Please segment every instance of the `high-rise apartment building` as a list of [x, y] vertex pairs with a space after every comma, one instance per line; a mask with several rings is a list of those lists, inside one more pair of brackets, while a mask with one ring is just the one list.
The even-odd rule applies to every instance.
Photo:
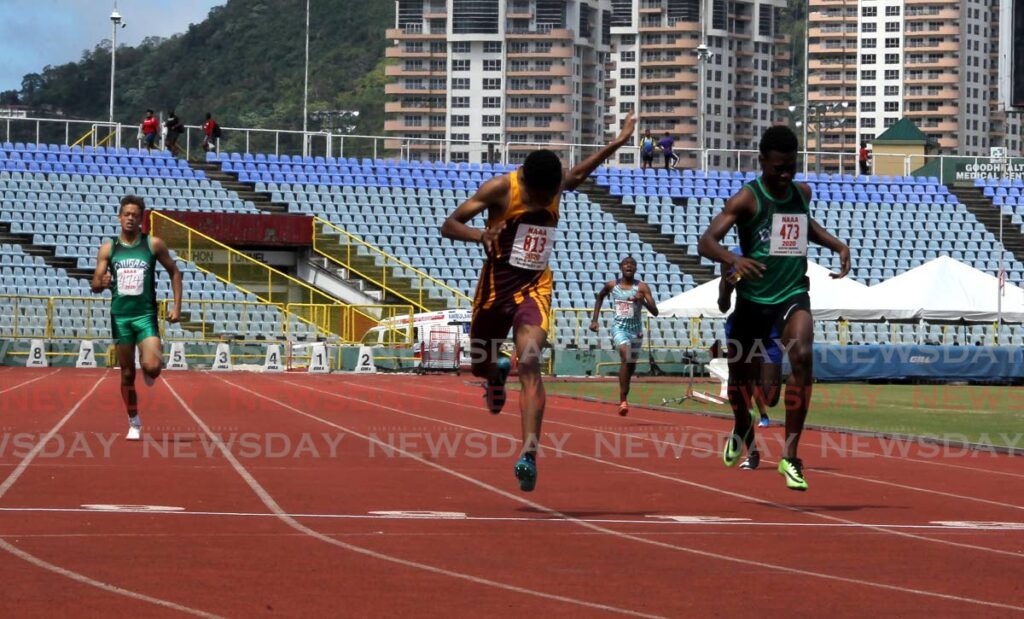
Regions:
[[992, 146], [1004, 146], [1019, 153], [1019, 123], [999, 111], [997, 96], [997, 3], [989, 0], [810, 0], [809, 29], [809, 58], [810, 148], [845, 153], [851, 160], [861, 141], [869, 142], [903, 117], [911, 118], [924, 133], [936, 141], [942, 154], [988, 155]]
[[[656, 137], [668, 132], [674, 136], [685, 166], [698, 166], [700, 108], [698, 100], [701, 60], [696, 50], [702, 43], [706, 46], [704, 86], [704, 137], [710, 166], [732, 168], [737, 164], [738, 151], [747, 151], [741, 161], [749, 166], [763, 130], [784, 118], [790, 72], [789, 42], [780, 31], [784, 0], [612, 0], [611, 119], [609, 129], [619, 124], [627, 111], [638, 108], [642, 130], [649, 128]], [[621, 153], [620, 162], [632, 162], [631, 153]], [[711, 20], [701, 20], [701, 10], [710, 12]]]
[[[610, 42], [606, 0], [398, 0], [395, 28], [387, 33], [394, 43], [386, 55], [399, 61], [386, 70], [392, 80], [385, 90], [387, 95], [385, 132], [395, 136], [457, 140], [449, 155], [453, 161], [479, 161], [502, 156], [478, 143], [507, 144], [509, 161], [520, 161], [528, 151], [550, 144], [578, 145], [598, 143], [604, 139], [605, 64]], [[434, 159], [445, 154], [438, 144], [409, 142], [411, 149]], [[556, 147], [565, 156], [570, 156], [581, 147]]]
[[[790, 68], [788, 47], [779, 27], [785, 0], [419, 0], [397, 0], [396, 27], [387, 32], [394, 43], [386, 54], [397, 61], [388, 70], [386, 133], [393, 136], [458, 140], [448, 152], [438, 144], [403, 142], [409, 150], [433, 158], [449, 156], [456, 161], [481, 161], [498, 156], [478, 142], [507, 144], [509, 161], [519, 161], [529, 150], [553, 144], [573, 145], [554, 148], [564, 157], [579, 158], [614, 135], [626, 114], [635, 109], [639, 118], [638, 135], [648, 128], [659, 137], [667, 132], [673, 136], [685, 166], [698, 165], [700, 63], [696, 49], [704, 42], [711, 53], [705, 64], [705, 138], [711, 165], [734, 166], [738, 150], [754, 150], [762, 130], [782, 117]], [[636, 149], [622, 149], [618, 163], [637, 164]], [[709, 11], [711, 20], [701, 20], [701, 10]]]

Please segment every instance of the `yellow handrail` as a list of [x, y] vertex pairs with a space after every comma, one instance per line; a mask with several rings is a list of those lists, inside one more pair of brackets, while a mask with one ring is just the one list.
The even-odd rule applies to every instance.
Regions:
[[[472, 306], [472, 300], [469, 296], [400, 259], [366, 242], [359, 237], [322, 218], [313, 216], [313, 247], [314, 251], [342, 267], [351, 271], [360, 277], [426, 311], [431, 309], [424, 304], [424, 281], [431, 282], [451, 293], [455, 300], [454, 309]], [[418, 299], [412, 299], [399, 291], [387, 286], [387, 268], [399, 267], [411, 270], [419, 279]], [[345, 244], [346, 257], [344, 262], [319, 247], [317, 239], [317, 224], [322, 224], [325, 228], [329, 228], [346, 237], [350, 242]], [[383, 257], [384, 261], [379, 279], [365, 273], [352, 265], [353, 244], [365, 247], [371, 254]]]
[[[178, 257], [192, 263], [201, 271], [212, 274], [220, 280], [263, 301], [277, 306], [288, 315], [287, 304], [303, 304], [312, 306], [333, 305], [347, 305], [339, 300], [312, 287], [307, 283], [262, 263], [158, 211], [150, 211], [150, 231], [161, 238], [177, 251]], [[360, 337], [339, 332], [327, 331], [325, 333], [337, 336], [349, 342], [356, 342]], [[214, 251], [225, 252], [226, 270], [217, 263]], [[267, 289], [265, 295], [253, 289], [252, 281], [262, 285], [265, 276]], [[289, 314], [305, 323], [319, 329], [315, 321], [298, 314]], [[376, 324], [377, 318], [354, 309], [358, 313], [362, 314], [366, 324]], [[243, 284], [237, 271], [250, 270], [251, 278]], [[196, 255], [204, 249], [195, 245], [205, 244], [211, 253], [209, 257]], [[278, 287], [285, 288], [283, 292], [274, 292]], [[294, 298], [294, 293], [298, 293], [299, 298]]]
[[93, 135], [95, 131], [95, 127], [90, 129], [77, 140], [70, 146], [73, 147], [78, 146], [85, 142], [87, 139]]
[[97, 146], [102, 146], [106, 144], [108, 142], [116, 135], [116, 131], [112, 131], [108, 135], [97, 143]]

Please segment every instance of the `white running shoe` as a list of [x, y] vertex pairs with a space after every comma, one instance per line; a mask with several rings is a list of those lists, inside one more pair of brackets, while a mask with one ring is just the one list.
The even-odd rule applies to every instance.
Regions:
[[141, 428], [137, 426], [130, 426], [129, 430], [126, 436], [126, 440], [135, 441], [139, 441], [141, 437]]

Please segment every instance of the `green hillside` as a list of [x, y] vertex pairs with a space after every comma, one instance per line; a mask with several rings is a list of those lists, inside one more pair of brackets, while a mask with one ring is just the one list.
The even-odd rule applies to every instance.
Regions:
[[[214, 7], [206, 20], [169, 39], [149, 38], [137, 47], [118, 46], [115, 120], [132, 124], [140, 122], [147, 107], [164, 112], [174, 109], [187, 124], [200, 124], [206, 112], [211, 111], [223, 126], [238, 126], [301, 129], [302, 120], [305, 14], [302, 0], [229, 0], [223, 7]], [[383, 102], [385, 31], [393, 22], [394, 3], [377, 0], [311, 0], [309, 111], [360, 110], [360, 117], [353, 133], [380, 135], [383, 127]], [[49, 67], [25, 77], [19, 99], [38, 113], [88, 119], [106, 119], [109, 105], [110, 43], [105, 41], [94, 49], [85, 51], [80, 61]], [[139, 29], [142, 20], [134, 19], [130, 27]], [[319, 123], [310, 121], [311, 129], [320, 129]]]

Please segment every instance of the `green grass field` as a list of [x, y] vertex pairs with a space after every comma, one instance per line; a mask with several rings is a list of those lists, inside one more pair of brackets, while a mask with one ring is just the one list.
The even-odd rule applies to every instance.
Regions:
[[[909, 435], [927, 436], [1007, 447], [1024, 448], [1024, 388], [997, 386], [910, 385], [816, 384], [807, 424]], [[617, 405], [618, 387], [617, 382], [593, 382], [582, 380], [578, 382], [550, 382], [545, 385], [549, 393], [596, 398]], [[686, 382], [682, 380], [677, 384], [642, 382], [633, 384], [630, 396], [631, 404], [661, 406], [662, 399], [679, 397], [686, 392]], [[717, 406], [689, 400], [681, 404], [667, 406], [693, 410], [698, 409], [731, 417], [729, 406]], [[774, 422], [785, 418], [782, 402], [768, 412]], [[695, 390], [717, 393], [717, 384], [702, 383], [695, 386]]]

